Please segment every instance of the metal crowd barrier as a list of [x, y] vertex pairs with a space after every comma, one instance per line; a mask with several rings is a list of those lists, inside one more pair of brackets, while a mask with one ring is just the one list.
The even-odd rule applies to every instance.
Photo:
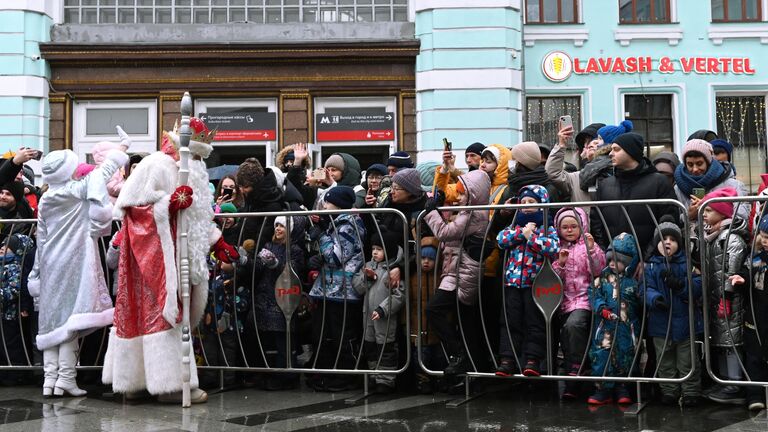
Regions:
[[[644, 298], [647, 294], [644, 277], [640, 279], [639, 284], [644, 295], [640, 307], [640, 333], [635, 342], [631, 365], [626, 376], [606, 376], [607, 364], [602, 372], [583, 375], [586, 371], [586, 361], [591, 343], [591, 336], [588, 341], [577, 376], [556, 373], [555, 367], [557, 348], [553, 346], [554, 335], [551, 326], [553, 318], [557, 313], [563, 297], [563, 282], [556, 290], [548, 286], [536, 288], [536, 280], [530, 293], [545, 321], [547, 356], [543, 359], [547, 369], [537, 377], [521, 375], [522, 368], [519, 342], [512, 341], [510, 325], [507, 321], [504, 280], [504, 266], [508, 257], [504, 254], [496, 271], [495, 283], [500, 284], [502, 307], [498, 317], [504, 324], [500, 337], [507, 337], [511, 344], [517, 372], [510, 378], [519, 379], [591, 382], [637, 383], [636, 403], [624, 412], [628, 414], [637, 414], [644, 406], [640, 390], [640, 383], [682, 383], [694, 374], [693, 368], [685, 376], [673, 378], [658, 378], [658, 366], [649, 377], [642, 375], [638, 367], [645, 352], [642, 342], [646, 335], [646, 320], [648, 308]], [[602, 230], [606, 239], [612, 239], [618, 234], [616, 224], [623, 221], [607, 220], [604, 215], [606, 209], [618, 210], [629, 228], [628, 233], [633, 235], [641, 262], [645, 262], [647, 256], [641, 245], [653, 239], [639, 239], [633, 222], [629, 217], [628, 208], [641, 209], [647, 212], [655, 232], [659, 224], [660, 212], [671, 213], [684, 222], [683, 233], [691, 233], [690, 225], [687, 219], [685, 207], [679, 201], [668, 199], [649, 200], [586, 202], [444, 207], [437, 210], [452, 213], [461, 211], [494, 213], [487, 227], [480, 256], [485, 256], [485, 249], [498, 249], [496, 237], [509, 223], [495, 227], [496, 231], [491, 231], [495, 219], [502, 217], [502, 212], [510, 213], [529, 208], [543, 208], [545, 222], [549, 215], [564, 207], [578, 207], [591, 210], [591, 226]], [[463, 323], [462, 309], [457, 295], [455, 309], [462, 346], [469, 356], [472, 366], [465, 376], [465, 399], [451, 402], [448, 406], [456, 406], [478, 396], [470, 394], [470, 378], [505, 378], [496, 376], [493, 371], [498, 367], [495, 351], [490, 337], [486, 315], [488, 311], [479, 308], [481, 334], [466, 334]], [[417, 308], [419, 313], [417, 355], [420, 366], [430, 375], [441, 376], [443, 371], [429, 368], [422, 356], [423, 339], [429, 335], [429, 330], [423, 328], [421, 316], [425, 311], [425, 305], [419, 301]], [[696, 302], [690, 289], [688, 295], [690, 359], [692, 364], [696, 364], [696, 344], [694, 326]], [[478, 275], [478, 305], [484, 305], [483, 296], [494, 288], [483, 283], [485, 260]], [[684, 247], [688, 267], [687, 276], [688, 287], [692, 286], [691, 238], [684, 234]], [[489, 359], [478, 359], [477, 348], [473, 354], [471, 345], [478, 338], [486, 344], [484, 353], [492, 353]], [[426, 213], [421, 213], [417, 223], [417, 238], [423, 237], [423, 220]], [[424, 298], [423, 289], [433, 293], [437, 287], [420, 286], [418, 299]], [[664, 346], [669, 340], [672, 309], [670, 308]], [[591, 318], [589, 334], [593, 336], [595, 320]], [[613, 358], [615, 343], [610, 343], [609, 358]], [[649, 358], [642, 363], [655, 363], [656, 358]], [[477, 367], [480, 360], [485, 360], [485, 368]], [[421, 251], [417, 249], [417, 262], [421, 262]], [[446, 352], [445, 345], [441, 343], [444, 355], [451, 354]], [[593, 275], [601, 270], [589, 269]], [[460, 242], [466, 241], [466, 230]], [[417, 270], [421, 282], [421, 266]], [[439, 282], [435, 276], [435, 286]]]
[[[703, 312], [705, 324], [714, 319], [724, 319], [727, 328], [726, 345], [714, 342], [713, 326], [705, 326], [704, 336], [705, 360], [706, 370], [709, 376], [717, 385], [726, 386], [764, 387], [765, 396], [768, 396], [768, 370], [765, 365], [767, 359], [764, 353], [768, 351], [765, 347], [767, 335], [761, 334], [761, 330], [768, 330], [763, 324], [767, 318], [756, 313], [756, 293], [766, 288], [756, 285], [754, 263], [762, 247], [759, 243], [760, 239], [758, 226], [760, 221], [766, 214], [766, 204], [768, 196], [714, 197], [699, 204], [697, 215], [700, 243], [699, 252], [702, 265], [702, 274], [703, 284], [707, 289], [703, 298]], [[743, 222], [744, 226], [734, 228], [735, 222], [730, 223], [724, 233], [725, 239], [703, 240], [706, 233], [705, 212], [717, 203], [730, 203], [734, 209], [734, 214], [743, 213], [749, 214], [750, 219]], [[739, 273], [732, 270], [734, 264], [747, 272], [741, 275], [745, 280], [744, 284], [732, 284], [734, 288], [733, 294], [744, 307], [719, 316], [717, 309], [720, 302], [726, 300], [725, 279]], [[720, 242], [729, 253], [722, 254], [722, 261], [716, 262], [709, 252], [709, 244], [714, 241]], [[715, 279], [717, 270], [712, 265], [718, 265], [722, 269], [722, 277]], [[725, 364], [715, 365], [714, 361], [721, 359], [724, 353], [726, 357]], [[754, 338], [747, 339], [747, 331], [754, 331]], [[729, 353], [736, 364], [728, 364], [727, 359]], [[753, 322], [748, 324], [745, 320], [751, 316]], [[752, 363], [750, 368], [750, 360], [759, 364]], [[742, 258], [736, 262], [737, 256]]]
[[[364, 331], [373, 311], [366, 309], [364, 299], [358, 302], [348, 296], [349, 290], [343, 289], [344, 297], [340, 302], [341, 316], [325, 316], [333, 301], [327, 298], [327, 282], [322, 268], [317, 277], [321, 282], [322, 297], [307, 303], [309, 289], [304, 286], [304, 274], [279, 287], [276, 281], [273, 293], [258, 292], [257, 284], [264, 269], [251, 265], [249, 275], [236, 271], [226, 278], [211, 257], [212, 276], [209, 280], [209, 299], [203, 319], [193, 333], [200, 378], [212, 371], [218, 372], [220, 389], [224, 389], [225, 374], [240, 372], [370, 375], [396, 375], [406, 370], [410, 362], [410, 346], [406, 345], [396, 362], [400, 366], [383, 368], [381, 364], [386, 344], [382, 344], [377, 352], [364, 343]], [[246, 220], [256, 232], [248, 253], [251, 264], [270, 238], [264, 236], [272, 232], [274, 219], [279, 216], [285, 217], [288, 224], [297, 226], [302, 232], [294, 239], [302, 253], [310, 249], [317, 255], [318, 244], [305, 239], [311, 225], [310, 216], [328, 217], [332, 240], [339, 242], [340, 236], [335, 219], [340, 214], [356, 215], [366, 220], [362, 225], [355, 224], [352, 242], [358, 244], [362, 266], [370, 258], [369, 239], [376, 234], [383, 239], [377, 217], [389, 215], [399, 221], [403, 228], [402, 232], [392, 234], [403, 243], [401, 260], [395, 265], [401, 268], [404, 319], [399, 326], [404, 326], [406, 334], [410, 334], [409, 305], [410, 244], [409, 239], [410, 224], [401, 212], [391, 209], [354, 209], [327, 211], [295, 211], [221, 214], [216, 216], [217, 220], [232, 218], [240, 228], [234, 245], [243, 245], [246, 240]], [[4, 320], [0, 323], [0, 340], [3, 344], [3, 356], [0, 360], [0, 371], [41, 370], [42, 356], [34, 347], [36, 325], [30, 299], [19, 295], [17, 300], [20, 311], [22, 302], [30, 303], [30, 319], [18, 317], [18, 330], [11, 330]], [[298, 319], [296, 311], [303, 302], [305, 306], [316, 306], [315, 315], [321, 314], [317, 337], [304, 335], [304, 344], [313, 347], [311, 360], [302, 365], [296, 364], [293, 353], [296, 347], [297, 332], [291, 323]], [[274, 335], [259, 329], [255, 305], [259, 296], [262, 301], [271, 295], [282, 312], [286, 323], [282, 347], [274, 338], [266, 342], [265, 337]], [[106, 348], [108, 328], [104, 328], [86, 336], [80, 346], [78, 370], [101, 370]], [[32, 237], [36, 220], [12, 220], [4, 232], [23, 230]], [[396, 321], [399, 314], [382, 317], [387, 330], [401, 331]], [[103, 261], [106, 266], [110, 237], [103, 237], [98, 240]], [[20, 349], [9, 354], [7, 341], [14, 343], [17, 335], [23, 335]], [[111, 272], [105, 267], [104, 272], [109, 290], [114, 296]], [[348, 260], [352, 251], [337, 248], [332, 252]], [[384, 266], [388, 271], [390, 258], [384, 250]], [[335, 341], [327, 336], [334, 331], [341, 334]], [[368, 380], [364, 379], [364, 397], [368, 395]], [[279, 356], [273, 355], [275, 351], [292, 354]], [[232, 303], [224, 305], [218, 301], [223, 298]], [[344, 340], [348, 333], [354, 340]], [[374, 231], [366, 234], [365, 226]], [[354, 275], [350, 275], [343, 281], [348, 282]]]

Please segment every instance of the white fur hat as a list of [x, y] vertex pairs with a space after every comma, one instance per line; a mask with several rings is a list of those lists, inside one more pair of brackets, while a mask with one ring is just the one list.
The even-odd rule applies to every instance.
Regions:
[[77, 168], [78, 162], [78, 156], [71, 150], [58, 150], [49, 153], [42, 159], [42, 164], [43, 182], [50, 184], [60, 184], [69, 181]]

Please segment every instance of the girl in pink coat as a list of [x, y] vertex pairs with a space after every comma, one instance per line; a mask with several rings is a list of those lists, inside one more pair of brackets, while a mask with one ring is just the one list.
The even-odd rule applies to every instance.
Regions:
[[[582, 363], [590, 337], [589, 333], [592, 314], [589, 301], [588, 289], [594, 278], [599, 276], [601, 271], [605, 266], [605, 254], [586, 230], [590, 227], [587, 213], [580, 207], [565, 207], [558, 211], [555, 217], [555, 223], [560, 241], [559, 259], [553, 263], [553, 267], [563, 281], [564, 287], [564, 295], [560, 310], [556, 318], [556, 325], [560, 330], [560, 341], [566, 364], [566, 369], [569, 375], [575, 376], [585, 369]], [[577, 383], [568, 380], [562, 397], [568, 399], [576, 398]]]

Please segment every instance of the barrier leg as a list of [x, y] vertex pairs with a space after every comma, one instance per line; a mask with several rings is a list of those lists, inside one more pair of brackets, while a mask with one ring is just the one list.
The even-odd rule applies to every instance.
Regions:
[[624, 413], [626, 415], [638, 415], [643, 409], [647, 403], [642, 401], [641, 383], [637, 381], [636, 385], [637, 395], [636, 402], [628, 406]]
[[363, 393], [358, 395], [353, 396], [345, 399], [345, 403], [350, 405], [355, 404], [360, 401], [366, 399], [373, 394], [369, 391], [369, 377], [365, 374], [364, 379]]
[[464, 376], [465, 392], [464, 398], [452, 400], [446, 403], [446, 407], [451, 408], [456, 408], [474, 399], [476, 399], [484, 395], [486, 393], [483, 391], [472, 394], [470, 385], [471, 381], [471, 376]]

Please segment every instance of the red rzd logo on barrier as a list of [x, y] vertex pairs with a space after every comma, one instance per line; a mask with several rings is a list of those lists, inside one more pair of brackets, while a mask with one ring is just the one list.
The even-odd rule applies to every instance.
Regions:
[[278, 288], [278, 296], [283, 297], [281, 296], [290, 295], [300, 295], [301, 293], [301, 288], [298, 286], [294, 286], [288, 289]]
[[549, 286], [541, 287], [536, 287], [536, 297], [551, 295], [560, 295], [562, 286], [559, 284]]

